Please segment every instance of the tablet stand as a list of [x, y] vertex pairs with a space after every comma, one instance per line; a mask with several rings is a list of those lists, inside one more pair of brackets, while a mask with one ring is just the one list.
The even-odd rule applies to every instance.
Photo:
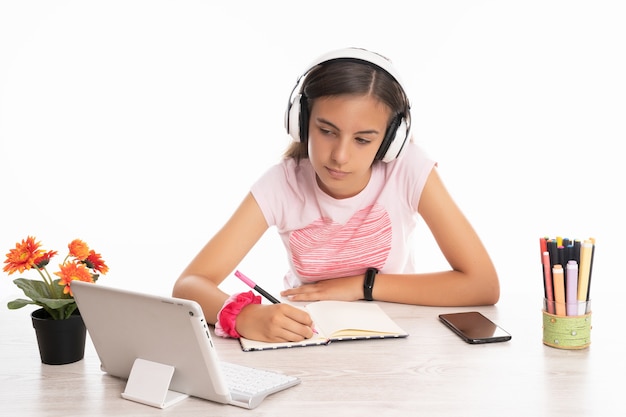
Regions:
[[134, 363], [124, 391], [121, 395], [125, 399], [137, 402], [159, 408], [166, 408], [188, 397], [187, 394], [169, 390], [170, 382], [176, 368], [172, 366], [137, 358]]

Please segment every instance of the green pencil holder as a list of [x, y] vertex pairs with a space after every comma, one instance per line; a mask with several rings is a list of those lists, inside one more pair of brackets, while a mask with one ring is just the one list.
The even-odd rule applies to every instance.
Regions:
[[[561, 349], [583, 349], [589, 347], [591, 340], [591, 319], [590, 300], [581, 304], [581, 311], [584, 314], [574, 315], [562, 315], [549, 313], [546, 309], [542, 310], [543, 320], [543, 343], [548, 346]], [[546, 307], [546, 302], [543, 306]]]

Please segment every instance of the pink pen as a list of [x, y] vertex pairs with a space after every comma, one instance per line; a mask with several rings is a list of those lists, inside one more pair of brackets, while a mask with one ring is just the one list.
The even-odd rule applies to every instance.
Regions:
[[268, 300], [273, 303], [277, 304], [281, 302], [266, 291], [257, 285], [256, 283], [239, 271], [235, 271], [235, 276], [237, 277], [247, 285], [251, 288], [258, 292]]

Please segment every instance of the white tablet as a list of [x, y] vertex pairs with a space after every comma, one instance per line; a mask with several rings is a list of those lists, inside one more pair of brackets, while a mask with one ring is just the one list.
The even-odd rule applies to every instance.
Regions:
[[[72, 288], [76, 302], [101, 362], [102, 370], [111, 375], [128, 380], [122, 397], [157, 407], [164, 408], [190, 395], [219, 403], [254, 408], [268, 395], [300, 383], [298, 378], [274, 372], [230, 364], [220, 361], [200, 306], [194, 301], [169, 297], [162, 297], [78, 281], [72, 281]], [[256, 393], [240, 388], [236, 391], [231, 391], [231, 377], [224, 372], [233, 367], [240, 372], [257, 372], [262, 373], [254, 379], [278, 379], [273, 388], [259, 388]]]

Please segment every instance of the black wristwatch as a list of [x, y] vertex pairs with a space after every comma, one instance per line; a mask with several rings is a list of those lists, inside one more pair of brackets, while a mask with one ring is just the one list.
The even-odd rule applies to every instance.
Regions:
[[368, 301], [373, 301], [372, 295], [375, 278], [378, 272], [378, 269], [371, 267], [366, 270], [363, 286], [364, 299]]

